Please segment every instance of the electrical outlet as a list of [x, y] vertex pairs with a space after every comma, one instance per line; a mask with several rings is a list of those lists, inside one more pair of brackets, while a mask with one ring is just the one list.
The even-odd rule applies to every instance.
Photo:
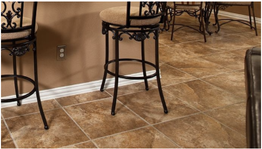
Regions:
[[56, 58], [58, 60], [65, 60], [66, 58], [66, 46], [64, 45], [59, 45], [58, 47], [57, 45]]

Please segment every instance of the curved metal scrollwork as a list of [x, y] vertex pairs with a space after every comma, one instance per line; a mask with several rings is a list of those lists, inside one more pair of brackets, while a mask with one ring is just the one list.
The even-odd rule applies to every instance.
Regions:
[[[1, 29], [5, 29], [9, 28], [13, 29], [17, 27], [17, 25], [14, 21], [13, 23], [13, 18], [18, 17], [16, 18], [20, 18], [21, 16], [21, 9], [22, 11], [21, 7], [16, 7], [15, 9], [15, 3], [17, 2], [12, 2], [12, 10], [13, 11], [9, 10], [6, 12], [7, 7], [6, 2], [2, 2], [2, 3], [4, 7], [2, 12], [1, 10], [1, 17], [4, 17], [6, 19], [6, 23], [5, 20], [1, 25]], [[18, 2], [16, 3], [20, 3], [22, 2]]]
[[161, 3], [159, 2], [141, 2], [141, 6], [144, 7], [149, 7], [143, 12], [145, 16], [147, 16], [156, 15], [160, 9], [161, 13], [162, 12], [164, 11], [161, 6]]
[[9, 55], [11, 56], [15, 55], [16, 56], [22, 56], [23, 55], [30, 50], [30, 47], [32, 43], [27, 44], [16, 47], [9, 48], [7, 47], [2, 47], [1, 50], [6, 50], [10, 52]]

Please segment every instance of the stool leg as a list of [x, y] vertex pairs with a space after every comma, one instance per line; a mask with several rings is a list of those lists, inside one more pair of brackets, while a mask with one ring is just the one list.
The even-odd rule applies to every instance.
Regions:
[[166, 113], [167, 115], [168, 111], [165, 101], [164, 96], [162, 90], [160, 78], [159, 69], [159, 51], [158, 47], [159, 49], [158, 41], [159, 43], [158, 39], [159, 35], [158, 34], [158, 30], [155, 30], [155, 61], [156, 69], [156, 73], [158, 88], [161, 100], [163, 106], [164, 112], [165, 113]]
[[[19, 92], [18, 87], [17, 76], [16, 78], [17, 74], [17, 70], [16, 57], [17, 56], [13, 55], [13, 73], [15, 77], [14, 78], [14, 82], [15, 90], [16, 98], [19, 98]], [[18, 99], [17, 102], [17, 106], [21, 106], [21, 103]]]
[[220, 30], [220, 26], [218, 17], [219, 7], [220, 6], [215, 6], [214, 8], [215, 14], [214, 12], [215, 19], [215, 23], [217, 26], [217, 30], [214, 32], [218, 33]]
[[258, 36], [257, 29], [255, 15], [254, 8], [254, 4], [253, 1], [251, 5], [252, 9], [253, 17], [254, 23], [254, 27], [256, 35], [257, 36]]
[[119, 37], [117, 29], [115, 32], [115, 80], [114, 91], [113, 100], [111, 112], [111, 115], [115, 115], [115, 110], [117, 98], [118, 87], [119, 73]]
[[254, 28], [252, 26], [251, 14], [251, 10], [249, 5], [248, 7], [249, 19], [250, 29]]
[[35, 87], [37, 100], [40, 113], [44, 124], [44, 128], [47, 129], [49, 128], [47, 124], [46, 120], [42, 106], [39, 92], [38, 83], [38, 74], [37, 70], [38, 72], [37, 65], [37, 53], [36, 40], [34, 43], [34, 49], [33, 47], [34, 55], [34, 69], [35, 83]]
[[147, 77], [146, 73], [145, 58], [144, 44], [144, 40], [142, 40], [141, 43], [141, 52], [142, 66], [144, 79], [145, 87], [146, 90], [149, 90], [147, 78], [145, 77]]
[[106, 43], [105, 47], [106, 51], [104, 52], [106, 52], [105, 56], [105, 60], [104, 73], [102, 82], [100, 90], [102, 93], [104, 91], [104, 87], [106, 80], [107, 75], [108, 65], [107, 66], [108, 61], [109, 57], [108, 59], [109, 55], [109, 37], [108, 33], [109, 35], [108, 31], [105, 35], [105, 39]]

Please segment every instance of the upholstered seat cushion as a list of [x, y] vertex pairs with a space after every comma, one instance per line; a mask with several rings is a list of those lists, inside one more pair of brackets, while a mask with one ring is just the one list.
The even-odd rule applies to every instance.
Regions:
[[[29, 30], [19, 31], [21, 32], [5, 33], [1, 33], [1, 40], [5, 40], [14, 39], [22, 38], [27, 36], [30, 35], [31, 31], [30, 28]], [[23, 26], [26, 26], [31, 25], [31, 19], [24, 17], [23, 20]], [[15, 22], [17, 24], [17, 28], [16, 26], [17, 29], [20, 25], [20, 19], [15, 19], [11, 22]], [[1, 24], [4, 23], [6, 23], [6, 19], [3, 17], [1, 17]], [[37, 31], [38, 27], [37, 23], [36, 22], [35, 32]]]
[[[188, 4], [186, 3], [182, 3], [176, 2], [176, 9], [179, 10], [196, 10], [200, 9], [200, 2], [196, 2]], [[167, 6], [172, 7], [170, 8], [174, 8], [174, 3], [172, 2], [167, 2]], [[204, 5], [201, 7], [204, 8]]]
[[[126, 17], [127, 7], [125, 6], [118, 6], [120, 7], [116, 7], [108, 8], [100, 12], [100, 18], [104, 21], [108, 23], [110, 23], [120, 25], [126, 25]], [[160, 22], [160, 16], [155, 18], [149, 19], [141, 19], [139, 20], [135, 19], [131, 20], [130, 25], [133, 26], [153, 25], [154, 25]], [[139, 16], [139, 7], [130, 7], [130, 16]]]

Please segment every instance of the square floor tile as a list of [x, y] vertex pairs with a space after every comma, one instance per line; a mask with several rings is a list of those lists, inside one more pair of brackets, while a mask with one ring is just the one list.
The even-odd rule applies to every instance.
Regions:
[[57, 109], [59, 110], [54, 110], [45, 112], [49, 129], [45, 131], [43, 124], [40, 114], [34, 114], [7, 119], [6, 121], [19, 148], [54, 148], [61, 147], [89, 140], [88, 138], [77, 126], [68, 116], [62, 109]]
[[[179, 83], [184, 82], [191, 80], [193, 80], [197, 78], [193, 76], [186, 73], [180, 71], [171, 66], [166, 64], [162, 64], [160, 67], [161, 73], [161, 82], [162, 86], [170, 85]], [[156, 80], [152, 80], [154, 81], [150, 82], [156, 86], [158, 85]]]
[[207, 56], [201, 57], [204, 59], [211, 62], [215, 63], [219, 65], [221, 65], [232, 70], [235, 70], [244, 69], [244, 61], [243, 57], [239, 56], [238, 56], [235, 54], [228, 52], [223, 52], [219, 53], [213, 54]]
[[179, 69], [188, 73], [194, 76], [199, 78], [203, 77], [207, 77], [207, 76], [220, 74], [224, 72], [227, 72], [231, 69], [228, 69], [222, 66], [209, 61], [205, 60], [201, 58], [196, 58], [194, 59], [178, 59], [171, 61], [166, 64], [168, 64], [174, 67], [179, 68]]
[[244, 136], [246, 136], [246, 102], [232, 105], [222, 108], [216, 109], [206, 112], [206, 114], [216, 119], [222, 123], [226, 125], [240, 133]]
[[16, 148], [14, 143], [4, 123], [2, 119], [1, 121], [1, 148]]
[[119, 97], [118, 98], [123, 104], [127, 106], [136, 113], [143, 118], [148, 122], [152, 124], [152, 123], [156, 123], [164, 121], [183, 116], [198, 112], [198, 111], [193, 109], [186, 104], [179, 100], [174, 96], [171, 96], [165, 92], [164, 95], [167, 107], [170, 113], [166, 114], [165, 115], [163, 108], [159, 94], [158, 89], [154, 89], [148, 91], [132, 94], [127, 95]]
[[[22, 106], [18, 106], [3, 108], [2, 107], [1, 112], [4, 117], [4, 118], [8, 118], [22, 115], [26, 114], [35, 113], [39, 113], [39, 110], [37, 102], [36, 103], [24, 104], [20, 105]], [[60, 108], [59, 104], [54, 100], [49, 100], [47, 101], [42, 101], [42, 106], [44, 110], [50, 110], [58, 108]]]
[[197, 114], [192, 116], [179, 119], [159, 124], [154, 126], [170, 138], [176, 143], [180, 146], [184, 148], [239, 148], [246, 148], [246, 141], [244, 137], [236, 132], [222, 125], [213, 119], [205, 115], [201, 114]]
[[105, 92], [96, 91], [94, 92], [93, 92], [81, 94], [70, 96], [60, 98], [56, 99], [62, 106], [66, 106], [76, 104], [85, 102], [99, 99], [106, 98], [110, 97], [110, 95]]
[[169, 140], [163, 135], [156, 131], [154, 128], [150, 127], [145, 127], [147, 128], [143, 128], [136, 130], [127, 132], [111, 136], [95, 140], [96, 144], [101, 148], [176, 148], [177, 146]]
[[164, 87], [163, 89], [175, 97], [180, 99], [180, 100], [184, 101], [198, 109], [202, 111], [203, 111], [219, 107], [221, 107], [232, 104], [245, 101], [246, 100], [242, 99], [235, 95], [227, 92], [214, 86], [199, 80], [194, 80], [196, 81], [185, 82], [187, 83], [182, 83], [177, 85], [173, 85], [168, 87]]
[[203, 80], [215, 85], [227, 91], [239, 96], [240, 97], [244, 99], [246, 99], [245, 81], [245, 78], [243, 70], [241, 71], [237, 71], [223, 74], [206, 78], [203, 79]]
[[104, 100], [73, 106], [64, 108], [66, 109], [66, 110], [71, 116], [79, 125], [92, 139], [105, 136], [124, 131], [141, 127], [147, 125], [145, 122], [135, 115], [121, 104], [117, 102], [116, 109], [116, 113], [113, 117], [111, 114], [112, 99], [106, 99]]

